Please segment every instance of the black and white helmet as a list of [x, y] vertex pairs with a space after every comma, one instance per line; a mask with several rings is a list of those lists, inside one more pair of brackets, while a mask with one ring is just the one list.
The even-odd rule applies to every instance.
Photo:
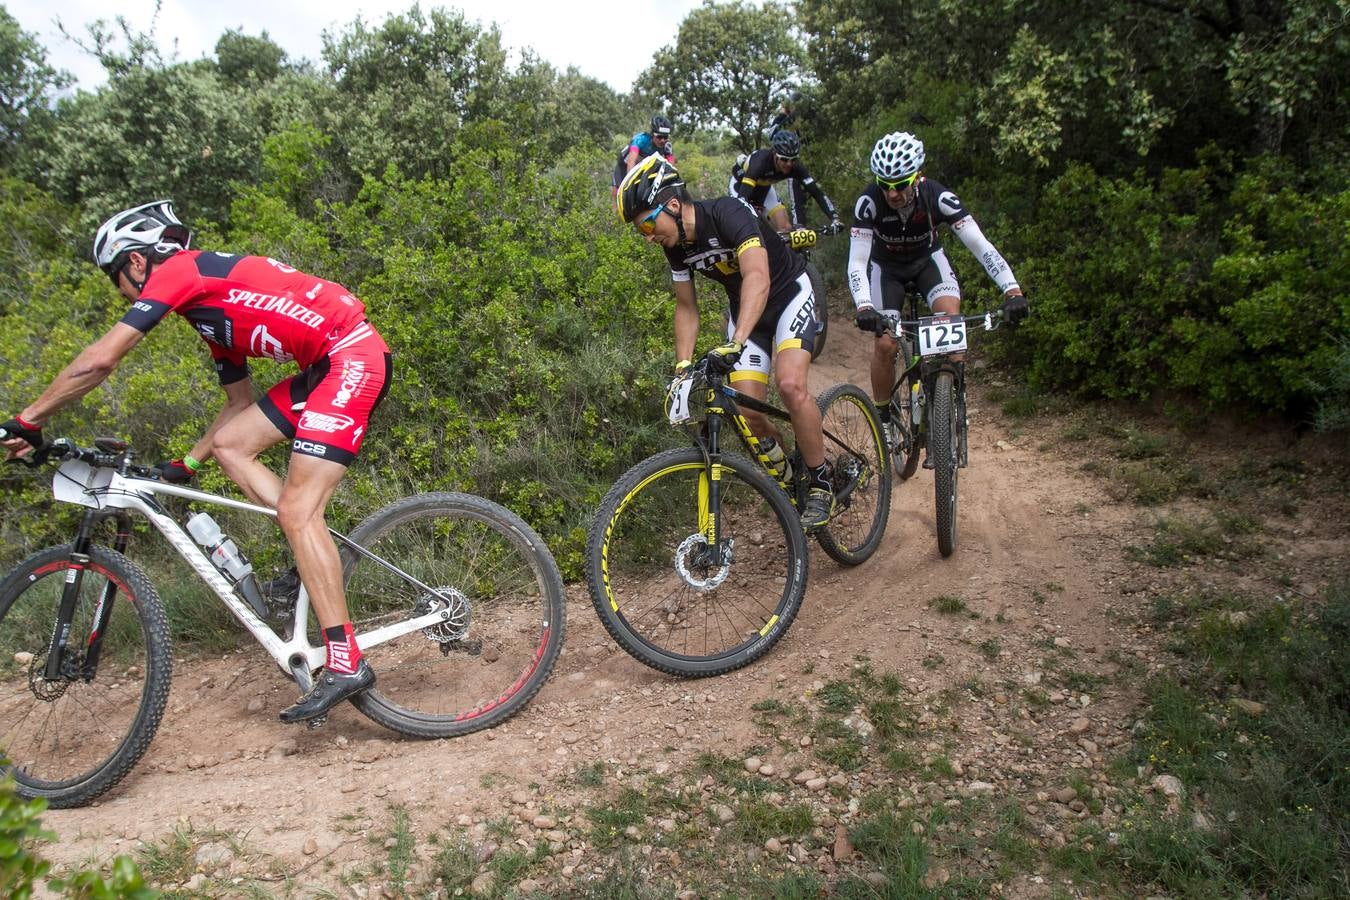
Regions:
[[795, 159], [799, 156], [801, 149], [801, 141], [794, 132], [786, 130], [779, 130], [771, 137], [771, 146], [774, 153], [782, 159]]
[[890, 181], [908, 177], [919, 171], [925, 160], [924, 144], [912, 134], [905, 132], [895, 132], [886, 135], [877, 141], [870, 158], [870, 168], [877, 177]]
[[138, 250], [157, 258], [167, 257], [175, 252], [187, 249], [191, 239], [190, 230], [175, 216], [171, 200], [158, 200], [117, 213], [102, 224], [97, 231], [93, 248], [94, 261], [116, 284], [118, 271], [125, 265], [127, 256], [131, 251]]

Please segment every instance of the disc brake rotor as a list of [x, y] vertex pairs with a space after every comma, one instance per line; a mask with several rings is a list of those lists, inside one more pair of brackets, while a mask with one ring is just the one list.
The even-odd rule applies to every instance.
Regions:
[[729, 539], [723, 542], [721, 564], [716, 566], [711, 564], [713, 554], [703, 534], [692, 534], [681, 542], [675, 554], [675, 567], [682, 580], [697, 591], [706, 592], [714, 590], [722, 584], [728, 576], [733, 558], [734, 539]]
[[429, 640], [441, 644], [462, 640], [468, 631], [471, 615], [471, 608], [467, 597], [458, 589], [451, 587], [439, 587], [434, 595], [424, 595], [415, 606], [414, 613], [419, 616], [438, 610], [448, 610], [448, 615], [440, 622], [423, 628], [422, 632]]

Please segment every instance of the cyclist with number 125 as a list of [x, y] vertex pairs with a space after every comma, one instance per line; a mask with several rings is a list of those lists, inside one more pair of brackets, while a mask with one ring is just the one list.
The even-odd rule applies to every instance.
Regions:
[[880, 328], [882, 318], [899, 320], [907, 284], [914, 283], [936, 315], [960, 313], [960, 286], [941, 245], [939, 226], [946, 223], [983, 267], [1005, 297], [1003, 309], [1008, 322], [1016, 325], [1030, 310], [1009, 265], [984, 234], [955, 193], [921, 173], [925, 158], [924, 144], [912, 134], [896, 131], [877, 140], [869, 161], [875, 181], [855, 200], [847, 278], [856, 309], [855, 323], [862, 330], [878, 333], [870, 365], [871, 389], [891, 446], [896, 444], [888, 402], [893, 383], [897, 342]]
[[[187, 455], [158, 465], [163, 481], [188, 483], [202, 464], [213, 457], [252, 501], [274, 508], [325, 637], [327, 662], [307, 694], [280, 714], [284, 722], [320, 718], [339, 702], [371, 687], [376, 677], [356, 644], [344, 593], [340, 558], [323, 516], [329, 500], [361, 446], [369, 417], [388, 391], [393, 366], [388, 347], [366, 317], [364, 305], [339, 284], [304, 273], [271, 258], [189, 250], [190, 233], [164, 199], [119, 212], [97, 229], [93, 259], [132, 306], [117, 324], [77, 356], [33, 402], [0, 426], [12, 437], [3, 444], [14, 458], [43, 445], [42, 427], [51, 415], [98, 387], [142, 338], [171, 311], [185, 317], [209, 346], [226, 399], [223, 408]], [[255, 401], [247, 361], [248, 357], [297, 362], [303, 371], [281, 381]], [[288, 438], [292, 448], [286, 479], [281, 479], [257, 459], [265, 449]]]

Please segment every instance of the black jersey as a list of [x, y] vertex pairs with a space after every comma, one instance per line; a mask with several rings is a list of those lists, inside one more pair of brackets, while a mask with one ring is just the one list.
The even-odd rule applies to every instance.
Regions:
[[805, 185], [814, 183], [800, 159], [793, 160], [790, 171], [785, 174], [778, 170], [774, 163], [775, 153], [770, 149], [761, 149], [750, 155], [743, 165], [733, 170], [736, 181], [736, 189], [738, 194], [756, 207], [762, 207], [770, 188], [777, 182], [790, 178], [799, 180]]
[[910, 263], [928, 255], [942, 247], [938, 227], [942, 222], [950, 225], [970, 215], [956, 195], [938, 182], [921, 176], [917, 186], [915, 204], [909, 209], [893, 210], [886, 202], [880, 188], [873, 183], [855, 201], [853, 228], [873, 231], [872, 259], [879, 262]]
[[730, 301], [733, 319], [738, 315], [742, 280], [738, 256], [746, 249], [762, 245], [768, 254], [770, 285], [765, 314], [777, 314], [795, 296], [798, 289], [797, 278], [805, 271], [805, 261], [788, 247], [775, 231], [741, 198], [723, 197], [710, 200], [693, 202], [695, 213], [695, 239], [693, 244], [664, 249], [675, 281], [687, 281], [696, 270], [722, 284]]

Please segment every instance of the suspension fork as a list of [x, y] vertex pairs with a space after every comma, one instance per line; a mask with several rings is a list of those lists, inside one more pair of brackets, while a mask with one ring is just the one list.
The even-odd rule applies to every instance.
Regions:
[[[81, 669], [81, 677], [87, 682], [94, 680], [104, 637], [111, 619], [117, 588], [114, 582], [109, 580], [105, 585], [94, 614], [83, 665]], [[130, 515], [123, 510], [117, 510], [113, 515], [117, 529], [114, 537], [113, 548], [118, 554], [124, 554], [129, 543], [131, 528]]]
[[724, 410], [718, 405], [715, 397], [710, 394], [710, 403], [705, 420], [704, 439], [705, 467], [698, 493], [698, 510], [700, 531], [708, 542], [708, 551], [711, 565], [720, 566], [723, 562], [722, 556], [720, 506], [721, 494], [720, 433], [723, 423]]
[[64, 663], [77, 601], [85, 572], [90, 559], [89, 552], [93, 543], [93, 533], [99, 519], [98, 511], [90, 510], [82, 517], [72, 549], [50, 641], [43, 676], [46, 681], [55, 682], [64, 678]]

